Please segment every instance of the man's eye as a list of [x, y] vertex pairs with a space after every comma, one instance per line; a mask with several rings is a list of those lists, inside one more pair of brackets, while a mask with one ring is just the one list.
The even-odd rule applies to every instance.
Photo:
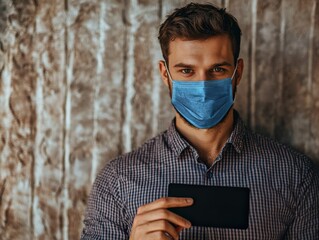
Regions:
[[184, 74], [188, 74], [192, 73], [192, 69], [183, 69], [180, 71]]
[[214, 67], [212, 70], [212, 72], [220, 72], [218, 73], [222, 72], [226, 72], [224, 71], [226, 70], [220, 67]]

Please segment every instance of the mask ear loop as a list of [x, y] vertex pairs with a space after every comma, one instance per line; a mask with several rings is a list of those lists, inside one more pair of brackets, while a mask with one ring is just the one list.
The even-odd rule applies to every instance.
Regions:
[[231, 80], [233, 80], [233, 76], [234, 77], [237, 70], [238, 64], [238, 59], [236, 62], [236, 66], [232, 75]]
[[170, 74], [166, 61], [164, 59], [164, 64], [167, 72], [168, 74], [168, 76], [172, 83], [173, 80]]
[[171, 84], [168, 84], [170, 95], [172, 99], [172, 90], [171, 86], [173, 85], [173, 80], [170, 74], [166, 61], [164, 60], [165, 69], [166, 69], [168, 75], [169, 81], [170, 79]]
[[[235, 69], [231, 78], [231, 81], [233, 81], [233, 77], [234, 77], [237, 70], [238, 64], [238, 60], [237, 58], [236, 65]], [[235, 99], [237, 88], [237, 84], [235, 84], [235, 86], [233, 90], [233, 102]]]

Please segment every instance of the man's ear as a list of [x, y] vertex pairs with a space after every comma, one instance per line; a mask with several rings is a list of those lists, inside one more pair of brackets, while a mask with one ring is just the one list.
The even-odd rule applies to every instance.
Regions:
[[238, 64], [237, 66], [237, 70], [235, 74], [236, 85], [239, 85], [241, 79], [243, 74], [244, 66], [244, 60], [241, 58], [239, 58], [237, 64]]
[[169, 79], [167, 71], [165, 67], [165, 64], [163, 60], [159, 61], [159, 69], [161, 76], [162, 80], [167, 87], [169, 87]]

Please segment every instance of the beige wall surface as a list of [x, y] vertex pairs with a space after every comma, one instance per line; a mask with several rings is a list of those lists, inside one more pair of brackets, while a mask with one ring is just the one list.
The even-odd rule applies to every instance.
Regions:
[[[83, 215], [91, 185], [102, 166], [119, 154], [129, 151], [167, 127], [172, 119], [173, 114], [167, 89], [162, 84], [157, 68], [157, 62], [162, 58], [157, 39], [157, 30], [160, 23], [173, 8], [180, 6], [190, 1], [154, 0], [53, 0], [48, 1], [28, 0], [22, 1], [0, 0], [0, 240], [13, 239], [79, 239], [82, 226]], [[237, 17], [243, 32], [241, 57], [245, 59], [245, 73], [240, 86], [235, 104], [246, 124], [254, 130], [290, 145], [312, 157], [314, 161], [319, 162], [319, 4], [316, 0], [216, 0], [210, 1], [226, 8]]]

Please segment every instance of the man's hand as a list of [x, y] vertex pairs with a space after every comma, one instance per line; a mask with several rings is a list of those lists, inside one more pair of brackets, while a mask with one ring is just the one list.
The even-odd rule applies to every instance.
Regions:
[[180, 207], [184, 207], [189, 206], [193, 204], [193, 200], [190, 198], [181, 198], [165, 197], [167, 198], [162, 198], [148, 204], [142, 206], [138, 208], [137, 213], [134, 219], [132, 228], [131, 233], [130, 240], [146, 240], [150, 239], [163, 240], [171, 239], [178, 240], [180, 231], [184, 228], [191, 228], [191, 223], [187, 220], [175, 214], [166, 208]]

